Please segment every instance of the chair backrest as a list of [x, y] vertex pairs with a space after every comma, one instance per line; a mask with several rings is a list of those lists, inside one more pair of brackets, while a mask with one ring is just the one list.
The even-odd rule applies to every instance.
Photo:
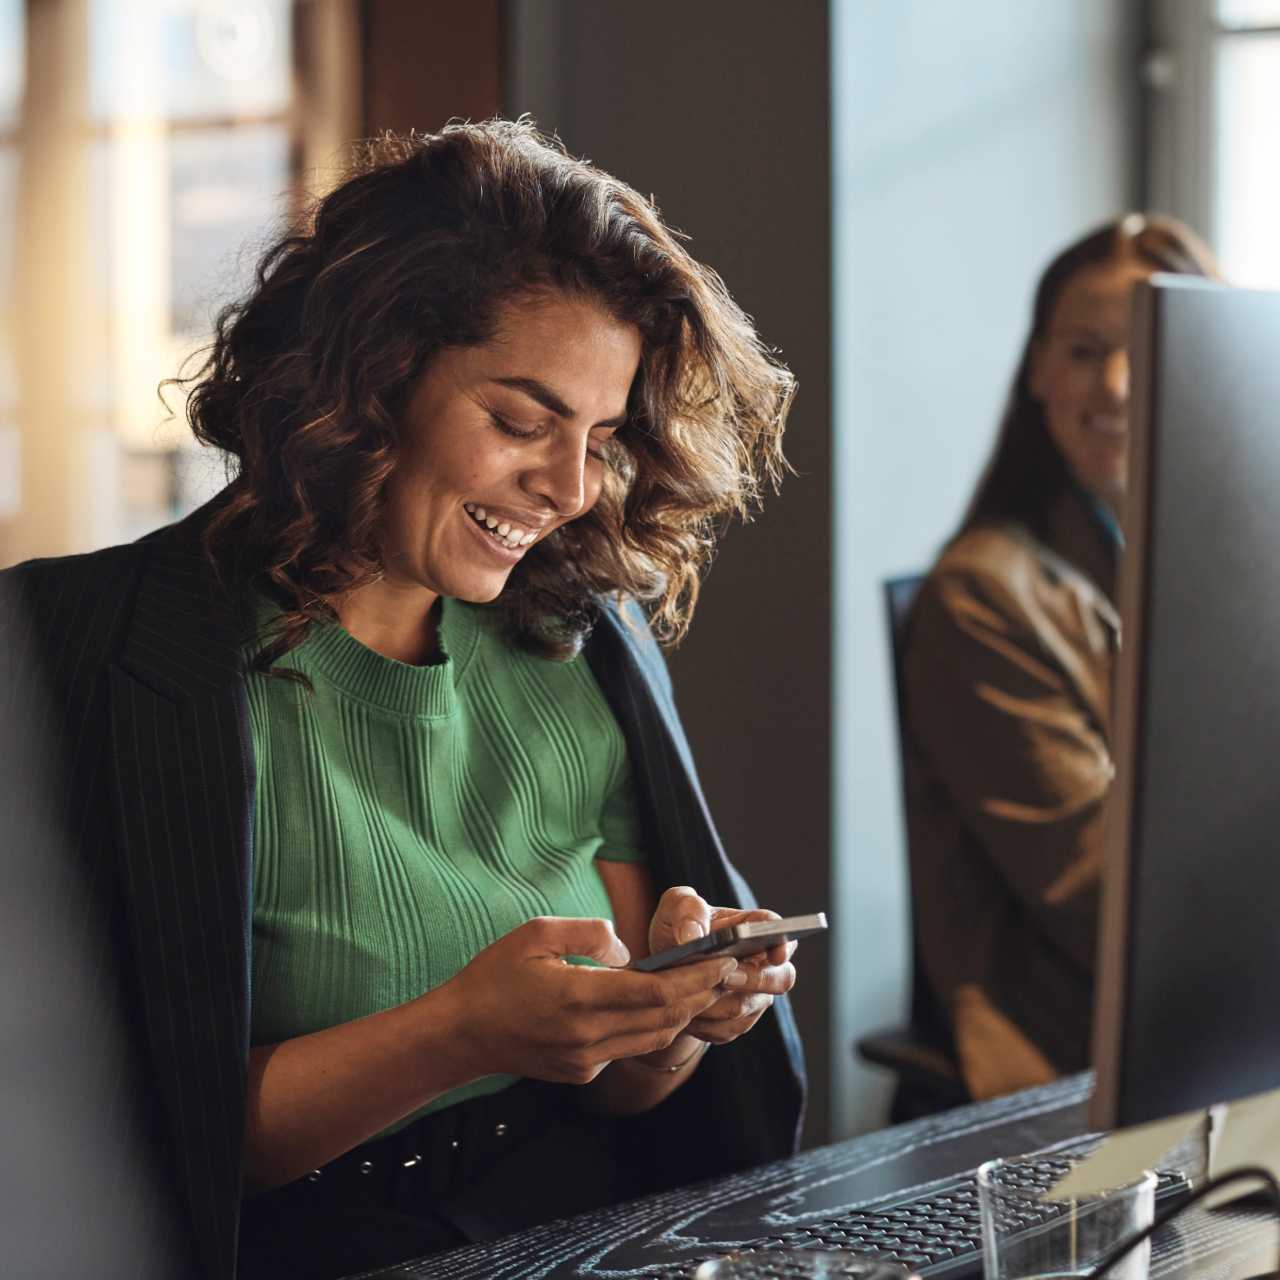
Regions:
[[[906, 814], [906, 733], [905, 728], [906, 704], [904, 698], [902, 660], [908, 622], [917, 596], [926, 575], [914, 574], [888, 578], [882, 585], [892, 660], [899, 761], [904, 790], [902, 794], [904, 821]], [[950, 1051], [951, 1035], [948, 1021], [924, 973], [913, 906], [912, 913], [912, 946], [911, 1025], [916, 1032]]]
[[899, 733], [899, 747], [901, 752], [903, 741], [902, 729], [904, 705], [903, 700], [901, 660], [907, 622], [919, 590], [925, 579], [924, 574], [912, 574], [886, 579], [882, 585], [889, 636], [895, 692], [895, 709]]

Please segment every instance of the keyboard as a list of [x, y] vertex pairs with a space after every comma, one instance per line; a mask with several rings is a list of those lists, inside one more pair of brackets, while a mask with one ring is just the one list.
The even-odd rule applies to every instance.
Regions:
[[[947, 1182], [931, 1185], [925, 1194], [880, 1203], [745, 1243], [737, 1249], [740, 1254], [759, 1254], [761, 1278], [801, 1273], [787, 1264], [784, 1253], [771, 1263], [770, 1254], [780, 1250], [841, 1249], [858, 1255], [863, 1260], [899, 1264], [929, 1280], [959, 1280], [981, 1274], [983, 1261], [981, 1221], [976, 1175], [969, 1172]], [[1026, 1187], [1048, 1189], [1080, 1159], [1081, 1147], [1053, 1152], [1027, 1164]], [[1183, 1173], [1159, 1172], [1155, 1196], [1157, 1212], [1189, 1194], [1190, 1187]], [[1031, 1228], [1063, 1211], [1057, 1205], [1028, 1206], [1026, 1226]], [[693, 1276], [696, 1264], [669, 1276], [671, 1280]]]

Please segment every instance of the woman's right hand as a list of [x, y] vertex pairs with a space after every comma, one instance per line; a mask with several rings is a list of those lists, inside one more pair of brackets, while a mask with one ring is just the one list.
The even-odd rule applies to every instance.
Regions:
[[[437, 998], [447, 994], [454, 1003], [453, 1018], [470, 1075], [507, 1073], [556, 1082], [586, 1084], [616, 1059], [654, 1052], [668, 1047], [690, 1022], [723, 995], [720, 985], [738, 966], [731, 957], [714, 958], [652, 974], [622, 970], [631, 957], [607, 920], [540, 917], [519, 926], [476, 955], [449, 983], [429, 994]], [[600, 960], [605, 968], [565, 963], [569, 955]]]

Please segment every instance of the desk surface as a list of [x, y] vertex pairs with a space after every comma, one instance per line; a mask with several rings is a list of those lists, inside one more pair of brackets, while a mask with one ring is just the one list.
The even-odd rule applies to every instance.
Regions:
[[[523, 1232], [490, 1244], [470, 1246], [417, 1262], [368, 1273], [362, 1280], [561, 1280], [592, 1277], [614, 1280], [690, 1276], [696, 1260], [723, 1253], [746, 1241], [800, 1227], [888, 1197], [899, 1199], [998, 1155], [1011, 1155], [1047, 1147], [1087, 1132], [1085, 1108], [1092, 1077], [1082, 1076], [802, 1153], [789, 1159]], [[1230, 1280], [1274, 1268], [1277, 1232], [1268, 1214], [1234, 1208], [1212, 1214], [1187, 1214], [1189, 1221], [1162, 1234], [1152, 1261], [1151, 1280]]]

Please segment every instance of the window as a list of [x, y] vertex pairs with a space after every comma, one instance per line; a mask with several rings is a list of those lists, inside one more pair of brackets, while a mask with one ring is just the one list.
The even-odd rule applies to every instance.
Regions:
[[157, 396], [157, 386], [208, 341], [216, 312], [248, 289], [260, 250], [294, 208], [304, 181], [317, 190], [333, 175], [327, 170], [359, 130], [357, 8], [353, 0], [0, 0], [0, 566], [30, 556], [83, 551], [144, 533], [198, 504], [226, 479], [217, 460], [194, 447], [179, 390], [170, 393], [170, 414]]
[[1203, 233], [1218, 252], [1227, 279], [1249, 287], [1280, 288], [1280, 175], [1274, 140], [1280, 133], [1280, 0], [1157, 0], [1153, 8], [1153, 51], [1147, 61], [1149, 104], [1148, 204], [1182, 217]]
[[167, 417], [155, 388], [210, 336], [215, 313], [250, 284], [255, 247], [273, 220], [289, 212], [292, 80], [291, 3], [283, 0], [91, 0], [89, 12], [89, 119], [94, 148], [102, 153], [94, 167], [94, 204], [106, 217], [105, 258], [111, 265], [106, 287], [111, 426], [121, 445], [125, 535], [143, 531], [198, 504], [221, 479], [218, 468], [195, 468], [177, 389], [168, 392], [175, 417]]
[[1280, 0], [1218, 0], [1214, 35], [1213, 171], [1211, 176], [1213, 233], [1226, 276], [1236, 283], [1280, 289], [1280, 165], [1277, 161], [1276, 139], [1280, 137]]
[[21, 0], [0, 0], [0, 522], [15, 517], [21, 505], [20, 439], [16, 419], [16, 380], [13, 343], [15, 309], [12, 283], [15, 265], [18, 115], [23, 95], [24, 12]]

